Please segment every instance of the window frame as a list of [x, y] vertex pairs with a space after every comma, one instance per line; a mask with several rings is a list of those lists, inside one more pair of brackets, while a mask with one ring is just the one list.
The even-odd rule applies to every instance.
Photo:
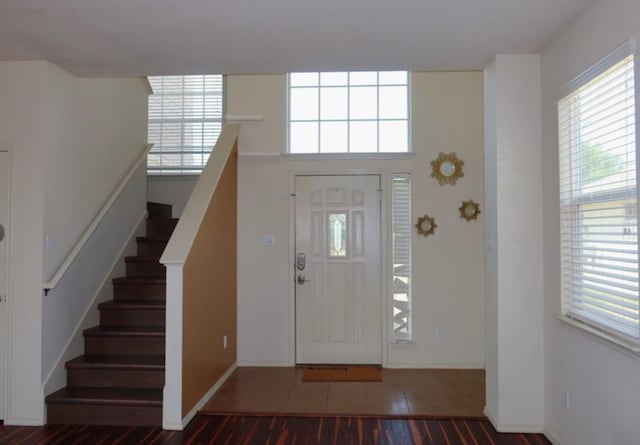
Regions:
[[[147, 174], [154, 176], [197, 176], [202, 173], [225, 123], [225, 97], [226, 79], [224, 75], [218, 74], [203, 74], [199, 75], [165, 76], [149, 76], [148, 80], [153, 91], [154, 79], [171, 78], [182, 78], [182, 93], [165, 93], [156, 91], [150, 96], [147, 114], [147, 133], [148, 142], [155, 145], [150, 151], [147, 162]], [[183, 115], [179, 118], [165, 118], [161, 113], [161, 117], [152, 117], [151, 98], [154, 96], [182, 98], [181, 110]], [[162, 144], [157, 144], [151, 136], [153, 124], [159, 124], [160, 128], [159, 133], [163, 133], [163, 124], [172, 124], [180, 126], [179, 136], [180, 146], [174, 150], [166, 150]], [[185, 125], [202, 125], [200, 132], [195, 132], [203, 140], [199, 150], [187, 150], [185, 143]], [[202, 98], [203, 117], [186, 117], [184, 112], [188, 110], [185, 106], [184, 97]], [[180, 157], [180, 165], [163, 165], [155, 166], [150, 164], [151, 157], [159, 155], [160, 160], [165, 155], [176, 155]], [[185, 91], [187, 78], [195, 78], [202, 77], [203, 85], [202, 90], [191, 92]], [[204, 115], [208, 112], [205, 98], [210, 97], [219, 97], [220, 108], [213, 106], [211, 113], [216, 117], [208, 117]], [[210, 144], [204, 143], [208, 133], [205, 124], [218, 124], [218, 129], [214, 129], [211, 134], [212, 140]], [[194, 164], [185, 163], [184, 155], [202, 156], [202, 161]], [[219, 91], [215, 86], [208, 92], [206, 86], [208, 81], [215, 85], [220, 84]], [[212, 80], [206, 80], [209, 76]], [[160, 110], [164, 109], [161, 105]]]
[[[579, 170], [580, 156], [584, 154], [584, 149], [576, 146], [580, 139], [579, 135], [571, 135], [568, 142], [562, 142], [562, 137], [570, 133], [564, 134], [559, 122], [558, 124], [559, 187], [560, 232], [561, 294], [560, 300], [561, 310], [559, 318], [579, 330], [589, 333], [634, 352], [640, 352], [640, 322], [634, 322], [637, 336], [624, 331], [626, 327], [617, 321], [603, 322], [603, 318], [597, 316], [598, 310], [575, 309], [586, 297], [581, 293], [577, 294], [575, 290], [569, 292], [567, 282], [577, 279], [564, 269], [574, 264], [574, 255], [566, 252], [565, 238], [569, 232], [571, 239], [570, 244], [578, 246], [573, 248], [585, 249], [584, 242], [603, 243], [604, 241], [589, 241], [587, 229], [594, 227], [577, 221], [584, 217], [583, 213], [595, 211], [584, 207], [593, 204], [616, 204], [610, 209], [619, 210], [626, 199], [635, 199], [635, 232], [637, 246], [640, 224], [638, 217], [638, 192], [640, 181], [640, 141], [638, 137], [640, 128], [639, 116], [640, 104], [640, 71], [638, 56], [634, 40], [629, 40], [606, 56], [568, 84], [558, 103], [558, 122], [563, 118], [560, 108], [562, 103], [579, 92], [581, 88], [630, 56], [633, 56], [633, 71], [634, 87], [632, 92], [634, 103], [633, 109], [635, 122], [631, 129], [634, 134], [635, 165], [625, 171], [635, 173], [635, 185], [615, 189], [584, 192], [574, 196], [570, 184], [575, 184], [575, 180], [566, 172], [567, 177], [563, 176], [563, 156], [567, 156], [566, 150], [570, 151], [571, 160], [567, 161], [571, 171]], [[640, 271], [638, 267], [640, 248], [635, 251], [636, 259], [635, 286], [640, 283]], [[640, 297], [636, 290], [634, 314], [635, 319], [640, 319]], [[595, 268], [607, 268], [593, 263], [592, 275], [598, 276]], [[568, 104], [567, 117], [579, 117], [579, 111], [573, 116]], [[566, 228], [564, 224], [571, 224], [582, 229]], [[579, 286], [585, 286], [585, 280], [579, 277]], [[563, 197], [563, 193], [570, 194], [570, 198]], [[603, 305], [606, 299], [596, 301]], [[586, 279], [591, 283], [593, 277]], [[615, 298], [622, 298], [618, 293]]]
[[[292, 156], [303, 156], [311, 159], [315, 157], [326, 158], [332, 157], [387, 156], [400, 156], [412, 153], [411, 116], [411, 71], [396, 70], [394, 71], [351, 71], [329, 72], [325, 71], [301, 73], [287, 73], [286, 98], [286, 154]], [[379, 104], [380, 92], [380, 87], [392, 87], [395, 86], [404, 86], [406, 90], [406, 118], [380, 118]], [[376, 118], [356, 119], [349, 116], [351, 88], [376, 87]], [[317, 119], [298, 119], [292, 121], [291, 116], [292, 89], [317, 89], [318, 105]], [[338, 119], [322, 119], [320, 99], [323, 88], [346, 88], [347, 104], [346, 117]], [[399, 122], [406, 122], [406, 151], [380, 151], [380, 122]], [[291, 122], [309, 122], [318, 124], [317, 151], [292, 151]], [[351, 151], [350, 126], [351, 122], [376, 122], [376, 151]], [[321, 123], [344, 122], [347, 128], [347, 151], [321, 151]], [[318, 80], [316, 85], [300, 86], [292, 86], [291, 78], [292, 74], [317, 74]], [[380, 84], [380, 74], [388, 72], [401, 72], [406, 73], [406, 83], [388, 84]], [[321, 78], [322, 74], [333, 74], [336, 73], [347, 73], [347, 84], [335, 85], [322, 85]], [[350, 79], [351, 73], [376, 73], [376, 83], [351, 85]]]

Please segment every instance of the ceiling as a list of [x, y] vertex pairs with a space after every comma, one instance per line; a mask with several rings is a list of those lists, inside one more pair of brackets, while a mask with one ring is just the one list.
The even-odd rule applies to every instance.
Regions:
[[296, 71], [363, 69], [457, 70], [482, 69], [495, 54], [538, 53], [594, 0], [258, 0], [0, 0], [0, 60], [47, 59], [80, 76], [114, 76], [213, 73], [274, 73]]

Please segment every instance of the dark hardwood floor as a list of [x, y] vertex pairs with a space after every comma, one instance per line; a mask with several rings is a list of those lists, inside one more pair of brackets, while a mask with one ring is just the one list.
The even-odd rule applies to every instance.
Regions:
[[501, 434], [496, 432], [487, 420], [404, 419], [398, 418], [391, 419], [358, 417], [282, 417], [260, 416], [211, 416], [197, 415], [182, 432], [164, 431], [160, 428], [150, 427], [49, 425], [42, 427], [20, 427], [6, 426], [0, 434], [0, 444], [25, 445], [195, 445], [203, 444], [282, 445], [302, 444], [307, 445], [321, 444], [342, 445], [395, 445], [551, 445], [543, 436], [535, 434]]

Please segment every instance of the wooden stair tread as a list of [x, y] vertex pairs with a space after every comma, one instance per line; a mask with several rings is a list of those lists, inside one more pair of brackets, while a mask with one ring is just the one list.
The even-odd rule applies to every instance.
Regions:
[[129, 256], [125, 257], [125, 262], [144, 262], [155, 263], [159, 263], [160, 257], [161, 256], [153, 256], [138, 255], [134, 256]]
[[153, 326], [145, 327], [112, 327], [96, 326], [91, 328], [84, 330], [84, 336], [93, 336], [116, 337], [165, 337], [165, 328]]
[[153, 284], [166, 284], [166, 278], [148, 277], [119, 277], [113, 279], [112, 282], [114, 284], [134, 284], [138, 285]]
[[160, 221], [173, 222], [177, 223], [179, 219], [179, 218], [158, 217], [157, 217], [148, 217], [147, 220], [154, 221]]
[[135, 370], [163, 370], [165, 366], [164, 356], [121, 356], [115, 355], [111, 356], [87, 355], [83, 355], [70, 360], [65, 364], [66, 368], [87, 369], [97, 368], [104, 369], [118, 369], [122, 370], [126, 369]]
[[85, 354], [66, 362], [67, 386], [46, 397], [48, 422], [56, 424], [133, 425], [157, 426], [162, 424], [162, 408], [165, 367], [165, 353], [166, 270], [159, 260], [179, 219], [172, 217], [172, 205], [148, 202], [147, 209], [146, 235], [137, 237], [137, 255], [125, 256], [126, 275], [113, 279], [113, 299], [99, 303], [100, 325], [83, 330]]
[[101, 310], [165, 310], [166, 308], [165, 300], [153, 300], [150, 299], [146, 300], [134, 300], [116, 301], [112, 300], [98, 304], [98, 309]]
[[172, 206], [168, 204], [159, 203], [153, 202], [147, 202], [147, 215], [149, 218], [160, 217], [172, 217]]
[[138, 236], [140, 237], [136, 237], [136, 241], [141, 242], [149, 242], [166, 243], [169, 241], [169, 237], [159, 237], [153, 236], [155, 237], [142, 236]]
[[148, 406], [162, 406], [163, 389], [115, 388], [68, 387], [65, 387], [47, 396], [46, 403], [53, 404], [79, 404], [102, 405], [125, 405]]

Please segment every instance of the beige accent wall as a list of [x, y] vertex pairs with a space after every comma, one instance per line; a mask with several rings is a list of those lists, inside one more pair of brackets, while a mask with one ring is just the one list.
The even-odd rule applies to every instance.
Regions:
[[[286, 74], [227, 76], [227, 112], [232, 115], [262, 115], [263, 121], [242, 123], [239, 139], [240, 154], [239, 167], [238, 228], [242, 235], [238, 241], [238, 366], [287, 366], [295, 363], [293, 343], [295, 328], [293, 316], [294, 298], [290, 267], [292, 260], [290, 177], [300, 173], [340, 173], [359, 172], [380, 173], [382, 178], [383, 268], [386, 281], [381, 283], [385, 315], [383, 333], [387, 336], [382, 364], [391, 367], [435, 367], [484, 368], [484, 267], [483, 76], [481, 72], [414, 72], [411, 76], [412, 138], [413, 155], [409, 158], [366, 160], [360, 159], [332, 160], [279, 157], [286, 152]], [[391, 217], [390, 194], [391, 175], [395, 172], [412, 173], [412, 203], [413, 221], [426, 213], [436, 218], [438, 226], [435, 236], [425, 238], [414, 233], [412, 242], [413, 256], [413, 344], [394, 344], [390, 343], [392, 301], [390, 287]], [[436, 158], [439, 152], [456, 152], [464, 162], [464, 175], [455, 186], [441, 186], [430, 175], [430, 161]], [[477, 221], [468, 222], [460, 218], [458, 208], [465, 199], [479, 202], [482, 212]], [[264, 246], [264, 235], [274, 235], [275, 245]], [[442, 330], [443, 336], [436, 335], [438, 329]]]
[[[182, 413], [184, 417], [229, 368], [236, 360], [236, 328], [237, 296], [236, 286], [237, 232], [237, 144], [230, 155], [184, 266], [183, 297], [183, 327]], [[223, 348], [223, 338], [226, 334], [228, 339], [227, 349]]]

